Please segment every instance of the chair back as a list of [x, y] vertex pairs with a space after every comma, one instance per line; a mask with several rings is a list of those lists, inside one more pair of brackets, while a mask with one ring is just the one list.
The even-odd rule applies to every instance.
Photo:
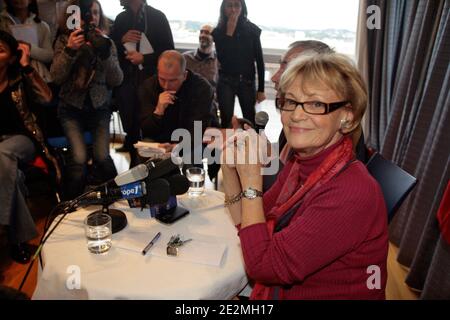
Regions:
[[382, 157], [380, 153], [376, 152], [371, 157], [366, 165], [369, 172], [378, 182], [382, 190], [386, 205], [388, 214], [388, 221], [391, 221], [395, 213], [410, 192], [417, 183], [417, 179], [391, 161], [388, 160]]

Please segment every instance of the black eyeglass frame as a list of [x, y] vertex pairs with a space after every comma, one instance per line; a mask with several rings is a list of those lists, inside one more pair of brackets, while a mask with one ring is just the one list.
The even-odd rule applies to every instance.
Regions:
[[[349, 101], [345, 101], [330, 103], [326, 103], [319, 101], [311, 101], [299, 102], [292, 99], [287, 99], [283, 97], [277, 97], [275, 100], [275, 105], [277, 109], [288, 112], [293, 112], [300, 105], [305, 113], [315, 115], [325, 115], [334, 111], [349, 104], [350, 103]], [[304, 105], [306, 103], [320, 103], [324, 104], [326, 108], [324, 112], [322, 113], [312, 113], [305, 110]], [[288, 100], [297, 106], [294, 110], [289, 110], [283, 109], [284, 103], [285, 105], [286, 100]]]

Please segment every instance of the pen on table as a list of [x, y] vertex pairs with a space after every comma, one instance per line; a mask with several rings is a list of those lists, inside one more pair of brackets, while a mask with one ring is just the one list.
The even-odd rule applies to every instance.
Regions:
[[154, 237], [143, 250], [142, 253], [143, 255], [147, 255], [146, 254], [159, 238], [161, 236], [161, 232], [158, 232]]

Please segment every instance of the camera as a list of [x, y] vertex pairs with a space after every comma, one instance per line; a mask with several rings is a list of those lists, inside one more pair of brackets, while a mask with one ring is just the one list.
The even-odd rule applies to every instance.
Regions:
[[111, 41], [108, 37], [98, 34], [96, 30], [96, 27], [93, 22], [93, 18], [89, 6], [85, 5], [81, 7], [81, 17], [84, 23], [82, 28], [85, 39], [85, 41], [91, 43], [95, 54], [102, 59], [106, 59], [110, 56], [111, 46]]
[[96, 72], [97, 62], [98, 58], [105, 61], [111, 54], [112, 40], [109, 38], [97, 32], [90, 9], [93, 0], [80, 0], [82, 26], [83, 34], [87, 43], [80, 48], [76, 63], [77, 67], [75, 68], [73, 89], [77, 91], [83, 91], [88, 88]]

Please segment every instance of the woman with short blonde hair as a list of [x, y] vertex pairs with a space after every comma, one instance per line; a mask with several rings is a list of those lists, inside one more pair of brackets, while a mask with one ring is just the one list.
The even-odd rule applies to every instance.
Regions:
[[[349, 59], [341, 55], [332, 53], [302, 56], [291, 62], [281, 80], [282, 97], [279, 106], [285, 135], [293, 153], [271, 188], [263, 194], [262, 187], [261, 164], [241, 163], [222, 164], [226, 202], [232, 217], [239, 229], [242, 250], [248, 276], [256, 282], [251, 299], [384, 299], [387, 276], [386, 265], [388, 248], [387, 213], [381, 189], [360, 161], [356, 160], [350, 133], [358, 127], [366, 107], [367, 90], [356, 68]], [[228, 144], [225, 153], [237, 150], [239, 159], [246, 159], [253, 151], [246, 140], [236, 142], [236, 146]], [[377, 278], [371, 276], [375, 269]]]
[[361, 121], [367, 106], [367, 89], [363, 79], [350, 58], [342, 54], [334, 53], [324, 53], [320, 54], [314, 53], [305, 53], [292, 61], [290, 66], [282, 76], [280, 83], [280, 89], [282, 92], [291, 85], [297, 76], [301, 75], [304, 84], [314, 82], [322, 82], [331, 89], [338, 93], [347, 101], [351, 104], [354, 116], [353, 122], [346, 132], [350, 132], [357, 127]]

